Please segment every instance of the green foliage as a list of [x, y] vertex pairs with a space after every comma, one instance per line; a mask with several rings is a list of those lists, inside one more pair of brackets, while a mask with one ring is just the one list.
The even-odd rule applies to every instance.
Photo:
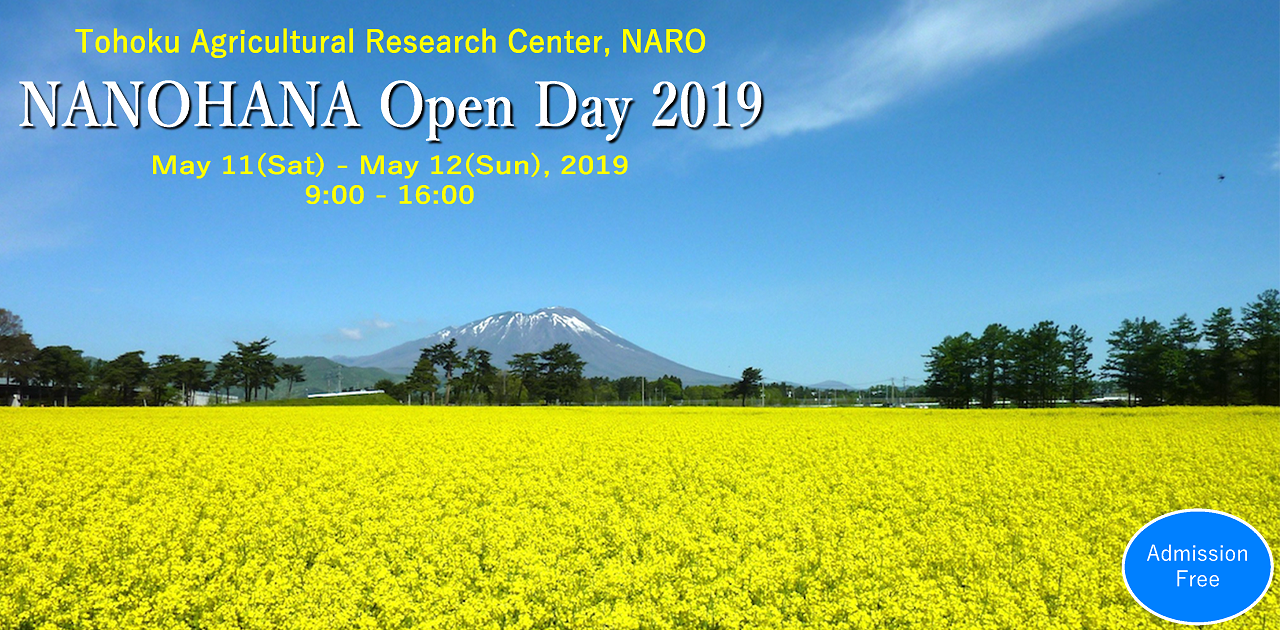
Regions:
[[975, 394], [975, 383], [974, 376], [978, 367], [978, 344], [971, 334], [966, 332], [958, 336], [946, 336], [940, 344], [930, 350], [926, 367], [929, 375], [925, 385], [930, 396], [936, 397], [943, 406], [951, 408], [967, 408]]
[[236, 341], [235, 366], [235, 375], [244, 392], [244, 400], [248, 402], [262, 398], [263, 390], [271, 390], [279, 380], [275, 364], [276, 356], [266, 350], [275, 342], [265, 337], [258, 340], [246, 343]]
[[980, 405], [984, 408], [994, 407], [997, 400], [997, 393], [1010, 363], [1010, 343], [1011, 331], [1003, 324], [991, 324], [984, 331], [981, 337], [977, 340], [975, 349], [977, 365], [976, 384]]
[[292, 398], [292, 391], [294, 383], [306, 382], [306, 374], [305, 370], [301, 365], [288, 363], [283, 363], [277, 367], [277, 372], [280, 378], [286, 381], [287, 385], [287, 391], [286, 398]]
[[[1230, 308], [1219, 308], [1199, 328], [1187, 314], [1177, 317], [1167, 326], [1147, 318], [1125, 319], [1107, 339], [1109, 350], [1102, 370], [1133, 403], [1144, 406], [1170, 404], [1280, 404], [1280, 293], [1273, 289], [1265, 291], [1244, 308], [1238, 325]], [[1030, 329], [1011, 331], [1001, 324], [991, 324], [977, 340], [970, 335], [948, 336], [926, 355], [926, 391], [947, 407], [965, 407], [975, 402], [989, 408], [1003, 400], [1020, 407], [1051, 406], [1062, 400], [1074, 403], [1085, 398], [1098, 385], [1089, 366], [1092, 356], [1088, 348], [1092, 340], [1078, 325], [1064, 331], [1051, 321], [1042, 321]]]
[[124, 353], [112, 360], [101, 365], [98, 371], [97, 379], [104, 391], [104, 398], [114, 404], [125, 405], [133, 405], [137, 399], [137, 391], [145, 382], [150, 370], [148, 363], [143, 359], [144, 351], [139, 350]]
[[197, 357], [193, 357], [179, 363], [174, 369], [170, 382], [181, 391], [183, 403], [187, 405], [193, 404], [195, 392], [208, 390], [214, 384], [210, 374], [212, 367], [210, 362]]
[[79, 387], [88, 380], [90, 371], [88, 362], [82, 357], [82, 352], [67, 346], [50, 346], [40, 349], [36, 361], [36, 372], [38, 380], [61, 390], [62, 406], [68, 406], [71, 390]]
[[667, 375], [663, 376], [649, 383], [648, 390], [648, 400], [656, 404], [671, 404], [680, 401], [684, 399], [684, 390], [682, 382], [678, 377]]
[[1198, 400], [1202, 368], [1201, 364], [1203, 352], [1198, 348], [1201, 336], [1195, 323], [1184, 314], [1174, 319], [1166, 333], [1165, 347], [1160, 368], [1167, 376], [1165, 397], [1170, 404], [1179, 405], [1192, 404]]
[[176, 379], [182, 360], [178, 355], [167, 354], [158, 356], [156, 362], [149, 371], [145, 380], [147, 403], [153, 406], [161, 406], [175, 402], [178, 394], [170, 384]]
[[1203, 352], [1197, 347], [1201, 337], [1194, 323], [1186, 315], [1176, 318], [1169, 328], [1152, 319], [1124, 320], [1107, 341], [1110, 346], [1109, 357], [1103, 369], [1139, 404], [1146, 406], [1164, 404], [1192, 404], [1200, 401], [1199, 384], [1203, 379]]
[[1062, 331], [1052, 321], [1041, 321], [1026, 333], [1020, 360], [1026, 365], [1027, 383], [1025, 406], [1034, 407], [1052, 406], [1059, 397], [1064, 372], [1066, 368], [1066, 358], [1061, 339]]
[[423, 349], [419, 359], [404, 383], [407, 397], [411, 402], [413, 394], [417, 394], [419, 398], [419, 404], [425, 404], [427, 395], [429, 394], [434, 403], [434, 395], [439, 385], [439, 380], [436, 374], [434, 360], [435, 352], [434, 347]]
[[614, 401], [619, 400], [617, 381], [604, 377], [598, 376], [585, 379], [584, 383], [589, 393], [589, 401], [596, 403]]
[[617, 379], [616, 384], [617, 400], [627, 402], [638, 402], [642, 401], [644, 382], [646, 380], [638, 376], [629, 376]]
[[460, 390], [470, 404], [480, 404], [491, 401], [497, 381], [498, 370], [491, 362], [492, 352], [470, 346], [463, 357], [462, 362], [463, 371], [459, 379]]
[[720, 385], [698, 385], [684, 387], [684, 398], [691, 400], [720, 400], [725, 398], [728, 393], [728, 386]]
[[454, 373], [462, 364], [463, 358], [457, 350], [457, 338], [452, 338], [447, 342], [441, 342], [423, 350], [423, 355], [433, 367], [438, 366], [444, 373], [444, 384], [445, 388], [444, 399], [444, 405], [450, 404], [451, 392], [454, 382]]
[[571, 344], [559, 343], [538, 354], [537, 388], [540, 396], [544, 402], [560, 404], [568, 402], [580, 402], [579, 396], [583, 370], [586, 364], [571, 348]]
[[762, 381], [763, 383], [762, 371], [758, 368], [748, 367], [743, 370], [742, 375], [740, 380], [731, 385], [728, 392], [730, 396], [739, 398], [745, 407], [747, 398], [754, 398], [760, 395]]
[[1089, 396], [1094, 375], [1089, 366], [1093, 356], [1087, 347], [1093, 340], [1083, 329], [1073, 324], [1063, 336], [1063, 350], [1065, 355], [1064, 390], [1067, 400], [1073, 404]]
[[1224, 307], [1217, 309], [1203, 324], [1203, 339], [1209, 344], [1203, 355], [1203, 375], [1202, 388], [1206, 402], [1221, 405], [1228, 405], [1237, 402], [1237, 392], [1239, 388], [1242, 342], [1239, 329], [1230, 308]]
[[0, 309], [0, 376], [8, 382], [24, 383], [33, 376], [34, 366], [38, 351], [32, 340], [31, 335], [25, 332], [21, 318], [7, 309]]
[[512, 370], [519, 376], [520, 388], [527, 396], [528, 400], [536, 400], [540, 394], [538, 390], [539, 384], [538, 378], [540, 361], [538, 353], [516, 353], [508, 363]]
[[240, 371], [239, 360], [235, 353], [229, 352], [223, 355], [215, 365], [211, 381], [212, 386], [223, 391], [224, 395], [230, 397], [230, 390], [238, 384]]
[[1280, 292], [1272, 288], [1259, 295], [1256, 301], [1244, 306], [1241, 322], [1243, 361], [1246, 371], [1246, 380], [1254, 403], [1268, 405], [1280, 405]]
[[976, 403], [987, 409], [1003, 401], [1022, 407], [1046, 407], [1055, 405], [1061, 399], [1079, 400], [1088, 392], [1092, 376], [1087, 364], [1092, 357], [1086, 346], [1091, 340], [1081, 328], [1073, 325], [1065, 332], [1053, 321], [1041, 321], [1028, 330], [1020, 329], [1013, 331], [1001, 324], [990, 324], [977, 339], [968, 333], [947, 337], [927, 354], [925, 392], [945, 407], [964, 408]]

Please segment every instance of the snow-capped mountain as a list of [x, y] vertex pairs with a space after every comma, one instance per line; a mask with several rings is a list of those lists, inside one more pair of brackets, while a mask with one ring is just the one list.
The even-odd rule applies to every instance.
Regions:
[[495, 365], [504, 365], [514, 354], [543, 351], [558, 343], [569, 343], [587, 364], [583, 375], [608, 377], [637, 376], [656, 378], [666, 374], [679, 377], [685, 385], [731, 383], [734, 379], [693, 369], [650, 352], [632, 343], [573, 309], [564, 307], [550, 307], [529, 313], [507, 312], [494, 315], [461, 326], [447, 328], [421, 339], [405, 343], [375, 354], [362, 357], [333, 357], [336, 362], [355, 367], [379, 367], [393, 372], [407, 373], [417, 361], [423, 348], [457, 338], [459, 353], [472, 346], [491, 351]]

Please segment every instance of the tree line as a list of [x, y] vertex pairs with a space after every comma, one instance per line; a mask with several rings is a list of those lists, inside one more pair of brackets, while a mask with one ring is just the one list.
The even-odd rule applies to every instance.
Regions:
[[509, 369], [501, 369], [495, 365], [491, 351], [473, 347], [459, 353], [457, 338], [422, 349], [418, 360], [404, 381], [398, 383], [388, 379], [379, 381], [375, 387], [406, 403], [429, 404], [510, 404], [539, 401], [549, 404], [579, 402], [584, 382], [583, 371], [586, 364], [568, 343], [555, 344], [545, 351], [513, 355], [508, 363]]
[[741, 399], [741, 405], [763, 393], [761, 371], [751, 366], [743, 371], [743, 379], [731, 385], [705, 385], [685, 386], [678, 376], [664, 375], [657, 379], [635, 376], [612, 378], [600, 376], [583, 377], [583, 369], [587, 365], [568, 343], [556, 344], [544, 351], [514, 354], [508, 362], [509, 369], [499, 369], [492, 364], [492, 354], [487, 350], [471, 347], [459, 354], [456, 338], [422, 349], [419, 359], [406, 379], [398, 383], [389, 379], [378, 381], [374, 386], [406, 404], [436, 404], [505, 405], [531, 403], [554, 404], [681, 404], [687, 399], [703, 401]]
[[1108, 355], [1099, 375], [1090, 370], [1092, 338], [1076, 325], [1063, 330], [1052, 321], [1043, 321], [1028, 329], [1012, 330], [1001, 324], [990, 324], [979, 337], [968, 333], [946, 337], [926, 354], [926, 392], [948, 408], [997, 406], [1038, 407], [1080, 402], [1111, 386], [1125, 393], [1127, 403], [1142, 405], [1234, 405], [1241, 404], [1280, 405], [1280, 294], [1271, 288], [1243, 307], [1238, 322], [1231, 308], [1218, 308], [1201, 326], [1184, 314], [1166, 325], [1145, 318], [1125, 319], [1107, 339]]
[[401, 384], [385, 379], [374, 386], [402, 401], [435, 404], [443, 384], [442, 404], [457, 402], [464, 404], [515, 404], [540, 401], [544, 404], [646, 402], [663, 404], [681, 402], [689, 395], [703, 399], [723, 399], [741, 395], [743, 402], [759, 393], [761, 378], [760, 370], [754, 367], [744, 370], [743, 379], [731, 386], [693, 386], [686, 388], [678, 377], [665, 375], [655, 380], [637, 376], [616, 378], [582, 376], [586, 364], [568, 343], [559, 343], [544, 351], [514, 354], [508, 362], [509, 370], [494, 367], [491, 352], [473, 346], [459, 354], [456, 338], [422, 349], [419, 359], [406, 379]]
[[0, 375], [11, 392], [34, 403], [94, 405], [142, 405], [193, 404], [197, 392], [222, 391], [227, 399], [233, 389], [242, 393], [244, 401], [259, 399], [282, 384], [292, 390], [293, 385], [306, 380], [302, 366], [278, 362], [276, 356], [267, 349], [275, 342], [265, 338], [246, 343], [235, 342], [235, 350], [226, 353], [216, 362], [170, 354], [159, 355], [154, 362], [147, 361], [142, 350], [125, 352], [110, 361], [86, 358], [82, 351], [65, 345], [37, 347], [30, 334], [25, 331], [21, 318], [7, 309], [0, 309]]

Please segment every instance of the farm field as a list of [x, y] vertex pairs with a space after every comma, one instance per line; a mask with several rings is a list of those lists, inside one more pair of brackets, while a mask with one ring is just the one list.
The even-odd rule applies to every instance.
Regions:
[[[1139, 607], [1121, 581], [1121, 555], [1138, 528], [1163, 513], [1186, 508], [1210, 508], [1235, 514], [1257, 528], [1275, 551], [1280, 540], [1280, 412], [1273, 408], [1001, 411], [639, 408], [226, 407], [203, 409], [0, 409], [0, 628], [1174, 628]], [[1280, 628], [1280, 591], [1274, 583], [1262, 603], [1222, 628]]]

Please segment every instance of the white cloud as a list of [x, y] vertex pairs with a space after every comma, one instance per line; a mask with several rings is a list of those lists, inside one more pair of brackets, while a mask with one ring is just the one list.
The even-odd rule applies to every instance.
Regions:
[[813, 51], [804, 59], [784, 61], [778, 76], [779, 94], [766, 100], [766, 110], [755, 130], [736, 135], [741, 142], [758, 142], [766, 138], [819, 129], [867, 117], [913, 95], [966, 75], [983, 66], [1031, 52], [1055, 36], [1148, 0], [922, 0], [905, 2], [888, 23], [877, 30], [852, 34]]
[[375, 315], [372, 319], [363, 320], [351, 327], [338, 327], [338, 338], [342, 340], [351, 341], [362, 341], [370, 338], [377, 337], [379, 333], [394, 328], [397, 324], [382, 319], [381, 317]]

